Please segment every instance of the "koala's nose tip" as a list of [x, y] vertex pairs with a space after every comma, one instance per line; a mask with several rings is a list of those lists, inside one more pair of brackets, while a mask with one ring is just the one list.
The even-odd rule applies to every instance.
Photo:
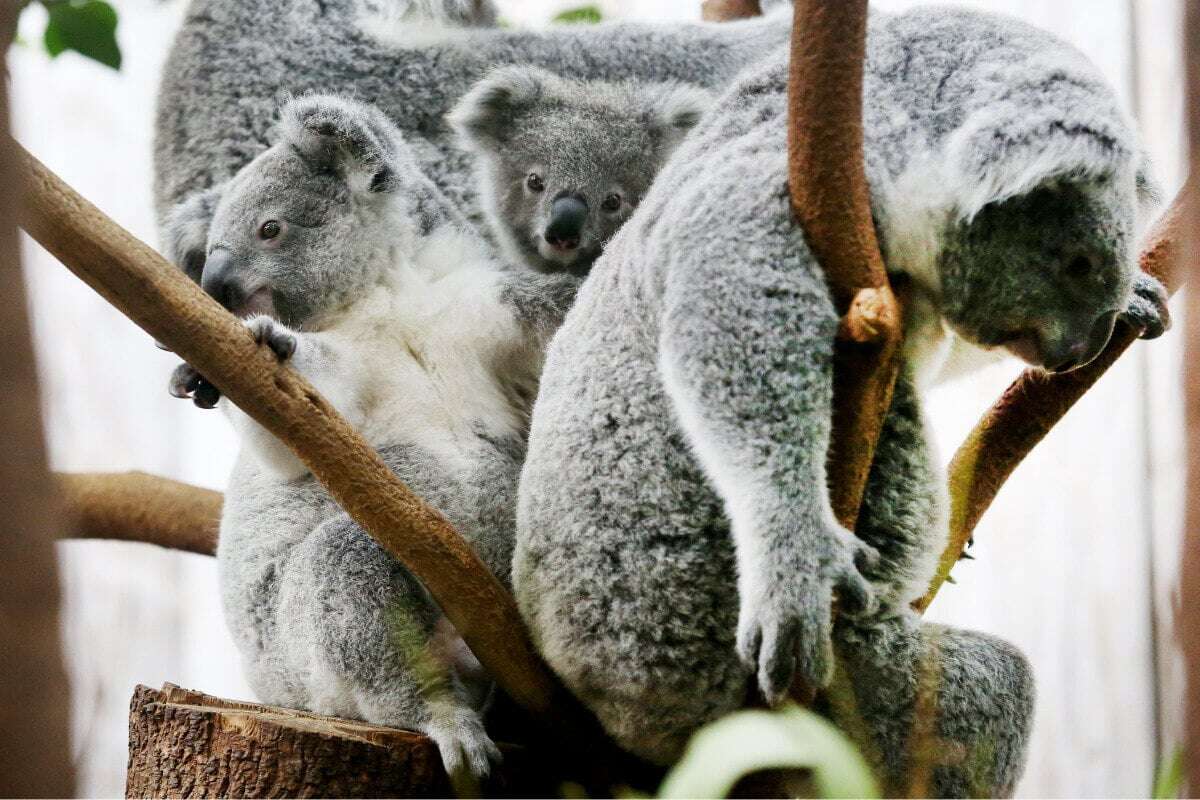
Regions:
[[551, 208], [551, 218], [544, 234], [545, 241], [557, 250], [572, 251], [580, 247], [582, 230], [586, 221], [588, 210], [585, 200], [577, 196], [569, 195], [555, 200]]
[[201, 288], [225, 308], [236, 313], [246, 300], [246, 294], [242, 279], [238, 274], [233, 256], [228, 250], [216, 249], [207, 257], [201, 277]]
[[1113, 310], [1097, 316], [1084, 336], [1077, 339], [1067, 347], [1058, 349], [1048, 348], [1045, 366], [1048, 372], [1058, 373], [1070, 371], [1087, 365], [1097, 358], [1106, 347], [1111, 337], [1118, 314]]

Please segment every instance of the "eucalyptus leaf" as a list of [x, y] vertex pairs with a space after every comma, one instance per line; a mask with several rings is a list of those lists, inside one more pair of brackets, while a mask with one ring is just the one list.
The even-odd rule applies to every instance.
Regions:
[[811, 770], [817, 791], [825, 798], [879, 798], [879, 789], [870, 769], [853, 744], [828, 721], [811, 712], [795, 706], [789, 706], [777, 711], [742, 711], [731, 714], [707, 726], [696, 733], [681, 760], [666, 778], [660, 790], [661, 798], [724, 798], [742, 776], [764, 769], [800, 768]]
[[68, 50], [72, 50], [114, 69], [120, 69], [122, 55], [115, 37], [118, 18], [116, 11], [111, 5], [103, 0], [41, 0], [49, 13], [49, 18], [43, 39], [45, 49], [53, 58]]
[[572, 24], [593, 24], [602, 21], [603, 16], [601, 11], [598, 6], [592, 5], [587, 5], [559, 12], [551, 21], [555, 23]]

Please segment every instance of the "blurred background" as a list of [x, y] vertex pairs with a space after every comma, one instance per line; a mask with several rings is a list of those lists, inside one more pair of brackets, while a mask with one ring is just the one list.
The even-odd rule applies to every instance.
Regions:
[[[1180, 342], [1173, 333], [1152, 345], [1138, 345], [1101, 382], [1018, 470], [978, 529], [973, 562], [961, 564], [929, 613], [932, 619], [992, 632], [1017, 644], [1031, 659], [1038, 678], [1038, 708], [1029, 767], [1019, 797], [1098, 797], [1147, 796], [1158, 764], [1173, 754], [1180, 739], [1182, 683], [1173, 626], [1183, 484]], [[75, 541], [59, 545], [65, 589], [64, 641], [73, 685], [74, 747], [81, 796], [120, 796], [125, 788], [127, 706], [134, 684], [171, 682], [227, 698], [252, 699], [220, 615], [214, 560], [132, 544]], [[57, 470], [88, 471], [140, 469], [221, 490], [231, 468], [236, 442], [223, 417], [169, 397], [164, 387], [175, 360], [27, 239], [24, 254], [35, 327], [52, 464]], [[183, 0], [115, 0], [124, 61], [119, 73], [71, 52], [52, 60], [39, 45], [46, 12], [31, 6], [22, 20], [21, 41], [9, 51], [16, 133], [23, 145], [139, 238], [157, 243], [151, 204], [152, 121], [158, 72], [185, 7]], [[1067, 37], [1097, 62], [1137, 118], [1168, 199], [1184, 180], [1180, 0], [970, 0], [960, 5], [1013, 14]], [[928, 408], [945, 460], [1019, 369], [1014, 361], [939, 389]], [[699, 0], [608, 0], [599, 4], [606, 18], [699, 19]], [[513, 25], [541, 25], [580, 2], [553, 0], [499, 2]], [[917, 5], [906, 0], [874, 0], [873, 7], [891, 11]]]

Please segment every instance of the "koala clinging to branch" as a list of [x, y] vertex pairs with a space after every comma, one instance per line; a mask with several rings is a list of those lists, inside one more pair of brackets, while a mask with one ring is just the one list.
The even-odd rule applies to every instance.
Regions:
[[513, 66], [496, 70], [473, 87], [448, 117], [474, 155], [480, 195], [490, 226], [511, 258], [541, 272], [565, 271], [585, 276], [606, 243], [637, 206], [660, 167], [690, 129], [695, 126], [712, 99], [705, 90], [679, 83], [572, 81], [534, 67]]
[[[1008, 351], [1050, 372], [1071, 369], [1096, 357], [1118, 319], [1153, 337], [1166, 327], [1165, 292], [1134, 263], [1140, 161], [1136, 135], [1109, 88], [1078, 52], [1041, 31], [1007, 19], [963, 11], [927, 9], [871, 18], [865, 70], [865, 160], [877, 230], [893, 279], [910, 281], [905, 362], [868, 484], [857, 537], [837, 524], [829, 504], [825, 470], [832, 414], [833, 352], [838, 319], [823, 275], [793, 217], [786, 183], [788, 50], [782, 47], [736, 82], [666, 164], [641, 206], [609, 245], [550, 348], [520, 486], [514, 580], [518, 602], [545, 659], [622, 745], [648, 759], [669, 764], [698, 726], [741, 706], [753, 684], [774, 704], [786, 695], [795, 676], [816, 687], [839, 675], [827, 709], [876, 764], [891, 793], [908, 792], [926, 766], [933, 797], [1011, 793], [1023, 767], [1033, 706], [1032, 672], [1016, 648], [989, 636], [920, 622], [909, 606], [927, 587], [947, 535], [940, 476], [923, 427], [917, 377], [936, 374], [948, 341]], [[929, 742], [916, 737], [915, 716], [932, 707]], [[839, 622], [830, 624], [833, 591], [839, 594]]]
[[[235, 176], [171, 219], [175, 257], [200, 246], [207, 258], [196, 279], [232, 312], [247, 316], [252, 334], [307, 377], [364, 435], [409, 486], [450, 520], [503, 582], [509, 580], [517, 478], [525, 446], [529, 407], [537, 388], [544, 346], [574, 296], [577, 278], [502, 271], [484, 243], [421, 172], [399, 131], [374, 107], [334, 97], [309, 95], [286, 104], [274, 143]], [[423, 731], [437, 743], [448, 771], [483, 775], [498, 752], [484, 730], [480, 708], [490, 686], [478, 663], [418, 581], [344, 513], [283, 444], [235, 408], [229, 410], [245, 443], [226, 497], [218, 551], [223, 605], [251, 683], [262, 701]], [[208, 231], [203, 246], [188, 238], [197, 230]]]

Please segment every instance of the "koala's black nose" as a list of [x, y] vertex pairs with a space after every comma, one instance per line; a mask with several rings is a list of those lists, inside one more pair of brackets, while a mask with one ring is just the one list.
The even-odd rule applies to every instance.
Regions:
[[1109, 311], [1095, 318], [1089, 328], [1074, 336], [1064, 336], [1056, 343], [1047, 343], [1044, 353], [1044, 364], [1047, 371], [1055, 373], [1066, 372], [1086, 365], [1098, 357], [1107, 345], [1112, 335], [1117, 315], [1117, 311]]
[[202, 289], [230, 311], [236, 313], [245, 305], [247, 295], [244, 277], [240, 275], [233, 254], [224, 249], [217, 249], [210, 253], [205, 262], [200, 282]]
[[551, 218], [544, 235], [548, 244], [558, 249], [567, 250], [574, 250], [579, 247], [582, 230], [587, 218], [588, 208], [582, 197], [572, 195], [557, 198], [551, 206]]

